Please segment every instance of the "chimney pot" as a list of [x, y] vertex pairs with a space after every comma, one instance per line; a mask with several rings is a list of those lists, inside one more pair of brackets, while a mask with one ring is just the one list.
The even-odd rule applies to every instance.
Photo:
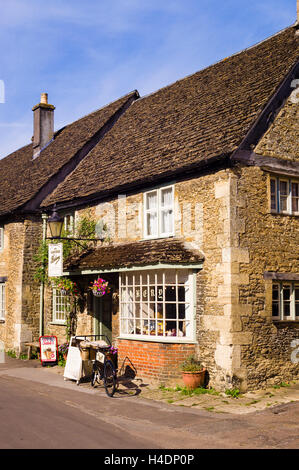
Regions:
[[40, 103], [43, 104], [48, 104], [48, 94], [46, 93], [41, 93], [41, 98]]

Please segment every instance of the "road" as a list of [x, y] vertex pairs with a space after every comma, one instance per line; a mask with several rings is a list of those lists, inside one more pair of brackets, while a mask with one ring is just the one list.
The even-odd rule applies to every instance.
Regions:
[[289, 403], [261, 412], [255, 412], [244, 415], [218, 414], [190, 408], [184, 408], [143, 399], [129, 394], [123, 395], [117, 394], [112, 399], [107, 397], [103, 390], [93, 390], [88, 387], [78, 387], [72, 382], [64, 382], [63, 378], [46, 369], [33, 369], [29, 367], [20, 367], [18, 362], [11, 361], [7, 364], [0, 364], [0, 449], [255, 449], [299, 449], [299, 403]]

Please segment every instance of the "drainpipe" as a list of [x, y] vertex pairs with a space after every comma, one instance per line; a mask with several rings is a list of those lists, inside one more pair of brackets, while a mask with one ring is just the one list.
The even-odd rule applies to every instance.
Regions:
[[[39, 332], [39, 336], [43, 336], [44, 330], [44, 281], [42, 281], [40, 285], [40, 311]], [[43, 244], [44, 244], [46, 240], [47, 224], [47, 218], [48, 218], [47, 214], [42, 214], [43, 226], [43, 233], [42, 238]], [[46, 266], [43, 267], [46, 268]]]

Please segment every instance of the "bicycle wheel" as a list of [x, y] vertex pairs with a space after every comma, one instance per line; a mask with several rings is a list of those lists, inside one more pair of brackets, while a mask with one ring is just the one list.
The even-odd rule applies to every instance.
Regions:
[[101, 383], [100, 371], [98, 369], [94, 369], [92, 372], [91, 377], [91, 386], [94, 387], [96, 382], [99, 384]]
[[110, 360], [109, 360], [105, 362], [104, 369], [104, 385], [106, 393], [110, 398], [114, 395], [116, 387], [116, 371], [113, 364]]
[[91, 386], [94, 387], [96, 380], [96, 376], [97, 372], [93, 371], [91, 377]]

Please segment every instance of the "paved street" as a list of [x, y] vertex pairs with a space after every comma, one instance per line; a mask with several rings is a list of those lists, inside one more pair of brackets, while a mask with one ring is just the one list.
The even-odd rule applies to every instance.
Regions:
[[207, 411], [176, 407], [164, 403], [147, 400], [128, 394], [117, 393], [113, 399], [107, 397], [102, 389], [94, 390], [84, 385], [77, 387], [74, 382], [64, 381], [63, 377], [46, 368], [42, 368], [34, 361], [20, 361], [8, 358], [6, 364], [0, 364], [0, 448], [5, 449], [27, 448], [72, 449], [78, 448], [121, 449], [182, 449], [281, 448], [299, 448], [299, 403], [284, 404], [261, 412], [255, 412], [244, 415], [234, 415], [227, 413], [212, 414]]

